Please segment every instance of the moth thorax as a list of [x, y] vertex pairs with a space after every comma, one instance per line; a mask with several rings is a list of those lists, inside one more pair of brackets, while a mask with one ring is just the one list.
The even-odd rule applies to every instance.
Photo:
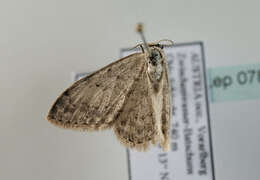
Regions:
[[151, 82], [155, 82], [155, 83], [160, 81], [162, 74], [163, 68], [162, 66], [163, 58], [159, 50], [157, 49], [151, 49], [151, 54], [149, 58], [148, 56], [148, 70], [149, 78], [153, 81]]

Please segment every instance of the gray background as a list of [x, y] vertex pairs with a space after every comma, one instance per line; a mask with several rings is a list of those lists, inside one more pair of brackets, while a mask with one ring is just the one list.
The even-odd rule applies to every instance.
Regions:
[[[99, 180], [103, 179], [120, 180], [128, 178], [126, 156], [126, 151], [118, 142], [112, 132], [108, 131], [97, 133], [84, 133], [60, 129], [53, 126], [45, 120], [48, 109], [55, 99], [65, 88], [71, 84], [70, 76], [71, 72], [93, 71], [119, 58], [119, 49], [123, 47], [130, 47], [141, 41], [135, 30], [136, 22], [143, 21], [146, 25], [146, 37], [150, 41], [167, 38], [177, 42], [204, 41], [207, 63], [207, 67], [212, 67], [260, 62], [259, 55], [260, 30], [259, 17], [259, 1], [225, 0], [212, 1], [206, 0], [189, 1], [181, 0], [157, 1], [124, 0], [107, 1], [87, 1], [47, 0], [43, 1], [27, 0], [0, 1], [0, 111], [1, 124], [0, 129], [0, 179], [21, 179], [28, 180], [37, 179], [41, 180], [50, 179], [76, 180], [84, 179]], [[259, 141], [259, 100], [220, 103], [211, 105], [213, 140], [216, 174], [217, 180], [257, 180], [260, 172], [259, 164], [260, 160], [259, 155], [260, 148]]]

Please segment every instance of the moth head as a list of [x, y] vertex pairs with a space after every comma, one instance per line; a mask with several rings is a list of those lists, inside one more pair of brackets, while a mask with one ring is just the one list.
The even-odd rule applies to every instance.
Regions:
[[154, 66], [158, 66], [156, 65], [161, 64], [164, 57], [163, 51], [161, 47], [155, 46], [150, 46], [149, 48], [150, 52], [146, 52], [147, 60], [148, 58], [149, 64], [150, 64]]
[[151, 61], [152, 65], [156, 66], [161, 62], [164, 57], [163, 56], [163, 51], [162, 49], [166, 46], [171, 46], [173, 45], [173, 41], [167, 39], [163, 39], [153, 43], [147, 43], [143, 32], [143, 24], [138, 22], [136, 30], [140, 35], [142, 39], [143, 43], [141, 44], [139, 44], [133, 48], [133, 49], [139, 46], [140, 46], [143, 52], [147, 51], [146, 52], [147, 55], [148, 53], [148, 58], [150, 63]]
[[139, 44], [135, 47], [141, 47], [142, 51], [145, 53], [148, 58], [152, 63], [155, 66], [162, 61], [163, 58], [165, 58], [164, 51], [163, 52], [164, 47], [171, 46], [173, 45], [173, 42], [170, 40], [162, 40], [152, 43], [147, 43]]
[[147, 62], [147, 70], [149, 77], [151, 81], [155, 85], [155, 89], [158, 89], [157, 84], [158, 86], [158, 82], [160, 82], [162, 75], [163, 69], [163, 65], [165, 58], [165, 56], [162, 49], [160, 47], [154, 46], [150, 46], [149, 49], [149, 51], [145, 51], [145, 55]]

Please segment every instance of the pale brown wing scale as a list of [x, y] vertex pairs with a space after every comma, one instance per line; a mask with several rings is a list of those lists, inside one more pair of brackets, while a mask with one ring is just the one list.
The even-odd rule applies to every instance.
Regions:
[[60, 127], [83, 130], [96, 130], [108, 128], [112, 126], [114, 122], [114, 117], [124, 103], [125, 96], [131, 87], [135, 79], [136, 79], [145, 63], [142, 52], [137, 54], [131, 55], [115, 62], [88, 76], [76, 82], [69, 88], [63, 92], [53, 105], [49, 112], [47, 119], [52, 123]]
[[[150, 144], [155, 144], [160, 143], [164, 150], [169, 150], [170, 142], [170, 129], [172, 117], [171, 110], [171, 97], [170, 86], [168, 76], [168, 66], [164, 54], [162, 54], [163, 58], [162, 65], [163, 68], [161, 76], [158, 80], [155, 87], [155, 83], [150, 77], [151, 75], [148, 70], [149, 66], [150, 65], [146, 64], [140, 74], [138, 79], [136, 79], [126, 97], [124, 104], [116, 117], [114, 126], [114, 130], [116, 134], [119, 139], [125, 146], [139, 150], [146, 150]], [[148, 62], [147, 58], [146, 60], [147, 64]], [[152, 70], [151, 73], [155, 73]]]
[[148, 60], [149, 54], [145, 53], [138, 53], [131, 55], [119, 60], [84, 78], [76, 82], [69, 88], [63, 92], [53, 105], [49, 112], [47, 119], [52, 123], [60, 127], [79, 130], [99, 130], [113, 127], [117, 137], [125, 146], [139, 150], [146, 150], [150, 144], [155, 144], [160, 143], [164, 150], [169, 150], [170, 138], [170, 130], [172, 117], [171, 108], [171, 94], [168, 76], [168, 68], [164, 53], [161, 49], [154, 47], [159, 51], [162, 56], [161, 61], [158, 61], [155, 65]]
[[170, 149], [171, 128], [172, 124], [172, 103], [171, 88], [168, 71], [168, 64], [166, 60], [163, 66], [164, 71], [163, 78], [163, 97], [162, 116], [162, 132], [164, 136], [164, 141], [162, 144], [162, 145], [164, 149], [169, 151]]
[[156, 137], [155, 116], [153, 109], [153, 106], [151, 101], [147, 75], [146, 70], [146, 66], [144, 66], [139, 78], [136, 79], [126, 97], [125, 102], [115, 119], [115, 123], [114, 128], [115, 133], [121, 142], [126, 146], [131, 148], [135, 148], [138, 150], [146, 150], [152, 141], [154, 144], [157, 140], [154, 138]]

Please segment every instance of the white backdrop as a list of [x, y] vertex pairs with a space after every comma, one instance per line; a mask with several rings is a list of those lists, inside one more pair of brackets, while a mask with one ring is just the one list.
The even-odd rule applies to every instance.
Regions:
[[[65, 88], [71, 84], [70, 72], [91, 72], [117, 59], [119, 55], [120, 48], [133, 46], [141, 40], [135, 32], [135, 24], [141, 21], [145, 23], [147, 40], [151, 41], [166, 38], [179, 42], [187, 42], [199, 40], [204, 41], [207, 67], [212, 67], [256, 63], [260, 62], [259, 51], [260, 36], [259, 11], [260, 2], [256, 0], [246, 1], [241, 0], [195, 1], [176, 0], [160, 1], [142, 1], [138, 0], [124, 1], [120, 0], [108, 1], [87, 1], [47, 0], [43, 1], [27, 0], [0, 1], [0, 118], [1, 122], [0, 131], [0, 179], [49, 180], [59, 179], [66, 180], [74, 179], [81, 180], [85, 179], [94, 180], [127, 180], [128, 176], [127, 171], [126, 150], [117, 141], [112, 132], [108, 131], [97, 133], [85, 133], [59, 129], [53, 126], [45, 119], [48, 109], [55, 99]], [[260, 171], [259, 164], [260, 160], [259, 127], [259, 101], [251, 101], [220, 103], [211, 105], [211, 119], [216, 176], [217, 180], [258, 180]]]

